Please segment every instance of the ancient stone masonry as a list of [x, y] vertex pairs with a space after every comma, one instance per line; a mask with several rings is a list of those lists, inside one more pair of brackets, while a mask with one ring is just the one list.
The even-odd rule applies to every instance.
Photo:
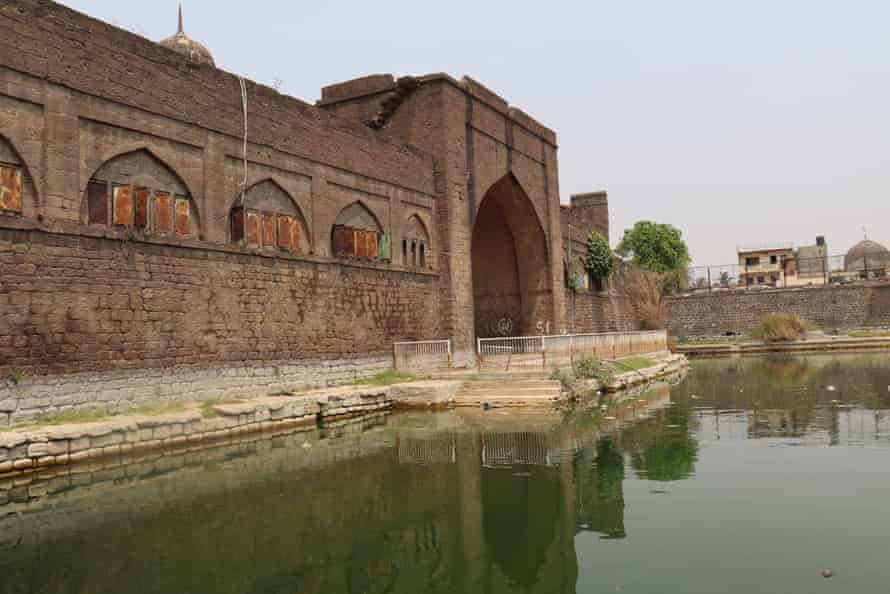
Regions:
[[825, 330], [846, 330], [890, 327], [890, 285], [880, 284], [749, 291], [737, 290], [695, 294], [670, 298], [667, 302], [670, 334], [677, 337], [707, 337], [724, 335], [728, 333], [746, 334], [769, 313], [793, 313]]
[[[0, 5], [0, 373], [8, 381], [1, 401], [17, 401], [0, 412], [0, 425], [18, 411], [78, 407], [59, 385], [77, 385], [87, 373], [93, 386], [116, 386], [122, 372], [160, 395], [154, 370], [184, 379], [174, 384], [200, 389], [190, 378], [206, 371], [234, 372], [240, 382], [258, 376], [248, 370], [281, 369], [306, 362], [303, 372], [273, 376], [304, 385], [331, 381], [317, 370], [349, 368], [354, 373], [384, 368], [393, 340], [452, 338], [457, 362], [471, 357], [475, 336], [536, 333], [540, 327], [564, 329], [567, 314], [563, 274], [563, 219], [560, 208], [555, 133], [474, 80], [439, 74], [404, 78], [376, 75], [326, 87], [314, 106], [216, 68], [209, 50], [180, 31], [160, 45], [46, 0], [9, 0]], [[583, 226], [608, 224], [604, 199], [576, 200]], [[124, 403], [133, 399], [100, 389], [95, 404]], [[176, 399], [178, 391], [164, 389], [164, 399]]]

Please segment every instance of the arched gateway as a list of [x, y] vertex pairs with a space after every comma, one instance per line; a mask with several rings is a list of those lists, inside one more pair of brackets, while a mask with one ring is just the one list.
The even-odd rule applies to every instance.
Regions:
[[484, 195], [477, 214], [472, 237], [472, 259], [475, 331], [477, 337], [530, 335], [538, 333], [538, 322], [546, 323], [551, 317], [552, 297], [549, 288], [550, 270], [546, 236], [534, 207], [526, 193], [512, 174], [508, 174], [495, 183]]

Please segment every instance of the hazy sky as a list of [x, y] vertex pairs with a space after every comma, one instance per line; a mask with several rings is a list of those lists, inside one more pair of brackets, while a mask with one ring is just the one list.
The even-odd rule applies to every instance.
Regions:
[[[280, 80], [280, 91], [314, 103], [324, 85], [371, 73], [420, 74], [443, 71], [458, 77], [468, 73], [558, 133], [562, 200], [577, 192], [606, 189], [610, 195], [613, 246], [634, 221], [646, 218], [679, 226], [698, 264], [732, 262], [736, 245], [785, 240], [807, 245], [824, 233], [831, 253], [842, 253], [862, 237], [865, 224], [871, 238], [890, 244], [890, 1], [884, 0], [608, 1], [549, 2], [456, 0], [432, 3], [415, 0], [317, 2], [185, 0], [185, 32], [210, 48], [219, 67], [271, 85]], [[176, 1], [67, 0], [67, 5], [155, 40], [174, 33], [176, 22]]]

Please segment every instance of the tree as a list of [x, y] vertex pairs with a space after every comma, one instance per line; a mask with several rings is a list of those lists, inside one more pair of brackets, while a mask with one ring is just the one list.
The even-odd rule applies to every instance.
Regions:
[[591, 278], [599, 280], [607, 279], [612, 273], [614, 266], [614, 257], [607, 240], [601, 234], [594, 230], [590, 234], [586, 243], [586, 249], [585, 266]]
[[629, 257], [632, 265], [642, 269], [660, 273], [672, 273], [683, 270], [690, 262], [687, 246], [683, 240], [681, 231], [669, 224], [661, 224], [643, 220], [636, 223], [632, 229], [626, 231], [617, 249], [618, 254], [625, 258]]

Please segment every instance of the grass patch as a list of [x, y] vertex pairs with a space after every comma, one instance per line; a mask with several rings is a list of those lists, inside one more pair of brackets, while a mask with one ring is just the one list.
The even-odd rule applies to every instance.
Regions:
[[207, 419], [212, 418], [217, 418], [221, 414], [212, 407], [217, 405], [236, 404], [242, 403], [244, 400], [230, 399], [211, 399], [213, 400], [208, 400], [201, 403], [199, 409], [202, 417]]
[[677, 344], [685, 346], [708, 345], [728, 344], [742, 340], [742, 337], [734, 336], [736, 337], [712, 338], [689, 339], [678, 341]]
[[380, 387], [403, 383], [412, 382], [416, 380], [416, 376], [413, 374], [389, 370], [377, 374], [371, 377], [362, 379], [355, 382], [356, 385]]
[[636, 371], [656, 366], [657, 362], [651, 359], [633, 356], [620, 359], [616, 362], [618, 367], [625, 370], [630, 369]]
[[575, 360], [573, 372], [576, 378], [583, 379], [595, 379], [605, 383], [611, 382], [613, 378], [613, 372], [609, 365], [591, 357], [582, 357]]
[[785, 342], [797, 340], [801, 338], [808, 332], [816, 329], [815, 326], [804, 320], [795, 314], [779, 313], [766, 316], [751, 332], [752, 337], [763, 342]]
[[137, 406], [128, 409], [122, 414], [129, 415], [156, 416], [169, 413], [184, 412], [187, 408], [186, 404], [182, 402], [173, 402], [162, 404]]
[[90, 409], [86, 410], [81, 410], [67, 411], [59, 414], [39, 417], [32, 421], [18, 424], [8, 427], [1, 428], [5, 431], [13, 431], [25, 429], [33, 429], [50, 426], [56, 426], [70, 424], [79, 424], [97, 422], [106, 419], [110, 416], [106, 410], [102, 409]]
[[858, 331], [856, 332], [850, 332], [847, 336], [854, 338], [869, 338], [890, 337], [890, 331]]

